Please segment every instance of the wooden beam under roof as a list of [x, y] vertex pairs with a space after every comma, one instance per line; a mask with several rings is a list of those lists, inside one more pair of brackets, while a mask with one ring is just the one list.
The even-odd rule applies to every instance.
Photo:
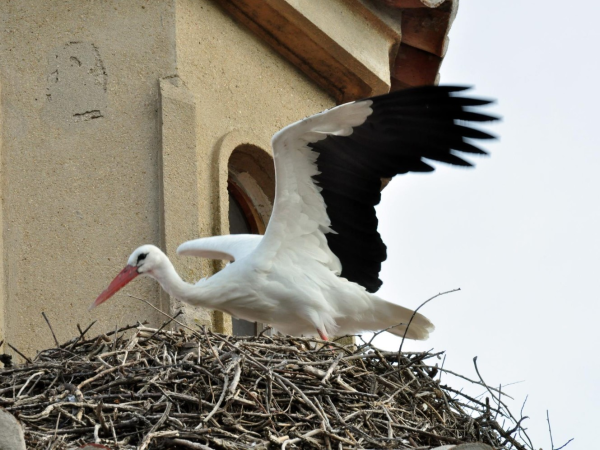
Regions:
[[335, 98], [339, 103], [417, 85], [437, 84], [439, 77], [439, 69], [448, 46], [448, 33], [458, 8], [458, 0], [330, 0], [326, 3], [300, 2], [296, 0], [219, 0], [220, 4], [234, 17], [266, 42]]

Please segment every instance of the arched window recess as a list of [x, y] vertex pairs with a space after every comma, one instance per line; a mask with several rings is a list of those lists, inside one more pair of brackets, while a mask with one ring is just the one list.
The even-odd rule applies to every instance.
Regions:
[[[231, 154], [228, 165], [228, 179], [227, 186], [229, 202], [228, 214], [229, 218], [229, 234], [264, 234], [272, 210], [275, 188], [275, 176], [272, 158], [263, 150], [253, 145], [243, 145], [236, 148]], [[232, 317], [233, 335], [256, 335], [263, 331], [266, 325], [233, 318]]]

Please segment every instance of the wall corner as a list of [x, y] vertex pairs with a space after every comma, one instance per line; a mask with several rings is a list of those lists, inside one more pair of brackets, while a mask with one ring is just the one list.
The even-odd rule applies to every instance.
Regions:
[[[199, 165], [197, 137], [197, 103], [195, 97], [181, 78], [175, 75], [159, 79], [160, 97], [161, 143], [159, 159], [159, 179], [160, 225], [161, 247], [170, 258], [178, 272], [185, 281], [192, 283], [213, 272], [209, 261], [196, 258], [176, 258], [176, 248], [185, 241], [198, 238], [201, 234], [200, 212], [203, 207], [199, 190], [199, 177], [202, 176]], [[174, 315], [182, 311], [180, 318], [185, 324], [191, 327], [198, 325], [213, 328], [212, 313], [206, 309], [193, 307], [171, 297], [162, 290], [160, 305], [161, 309]]]
[[[4, 105], [2, 93], [2, 81], [0, 78], [0, 342], [5, 342], [7, 332], [6, 327], [6, 314], [7, 316], [6, 305], [7, 301], [6, 297], [7, 293], [6, 284], [7, 277], [5, 272], [6, 268], [5, 261], [4, 236], [4, 210], [5, 182], [5, 171], [3, 145], [4, 137], [4, 124], [3, 120], [4, 110]], [[1, 344], [0, 346], [0, 353], [3, 352]]]

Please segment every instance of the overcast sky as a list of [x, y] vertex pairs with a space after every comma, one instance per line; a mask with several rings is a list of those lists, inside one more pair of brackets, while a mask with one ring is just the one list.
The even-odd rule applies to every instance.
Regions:
[[[598, 58], [600, 5], [595, 2], [500, 2], [461, 0], [458, 15], [450, 34], [450, 46], [441, 70], [441, 84], [474, 84], [476, 95], [499, 100], [490, 110], [504, 117], [502, 123], [487, 128], [500, 136], [500, 142], [486, 146], [492, 156], [474, 159], [476, 169], [439, 167], [433, 174], [397, 177], [386, 189], [379, 211], [381, 233], [388, 246], [388, 260], [384, 266], [382, 297], [414, 308], [435, 293], [460, 287], [461, 291], [435, 299], [421, 310], [438, 327], [430, 340], [404, 348], [447, 350], [445, 367], [476, 378], [472, 358], [477, 355], [481, 374], [491, 386], [522, 381], [505, 389], [515, 400], [511, 409], [517, 415], [527, 395], [524, 413], [530, 417], [525, 424], [536, 448], [551, 449], [546, 416], [549, 409], [555, 449], [574, 437], [567, 450], [600, 448], [600, 441], [594, 425], [600, 418], [600, 365], [598, 361], [600, 224], [600, 151], [598, 143]], [[377, 341], [380, 346], [397, 349], [398, 342], [387, 333]], [[444, 381], [458, 386], [459, 382], [448, 375]]]

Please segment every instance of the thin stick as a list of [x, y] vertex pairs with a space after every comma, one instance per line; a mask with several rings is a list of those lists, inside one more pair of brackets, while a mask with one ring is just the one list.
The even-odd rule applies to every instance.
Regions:
[[488, 391], [493, 399], [498, 403], [498, 410], [501, 410], [503, 406], [507, 414], [502, 414], [506, 417], [509, 417], [513, 422], [517, 424], [516, 428], [507, 433], [499, 426], [495, 420], [491, 421], [491, 426], [495, 429], [506, 439], [519, 449], [524, 449], [525, 447], [517, 443], [511, 435], [514, 431], [518, 430], [522, 430], [520, 425], [522, 421], [529, 417], [521, 417], [518, 421], [512, 414], [506, 405], [501, 401], [500, 397], [496, 398], [490, 387], [486, 384], [481, 375], [478, 369], [477, 362], [477, 355], [473, 360], [476, 372], [480, 380]]
[[[465, 376], [459, 374], [448, 369], [444, 369], [443, 367], [439, 368], [438, 369], [438, 370], [448, 374], [450, 374], [458, 378], [460, 378], [471, 383], [479, 385], [495, 391], [497, 391], [497, 389], [493, 387], [487, 386], [484, 383], [473, 380]], [[503, 393], [504, 396], [511, 399], [511, 401], [515, 399], [504, 392]], [[421, 368], [421, 365], [416, 366]]]
[[56, 436], [58, 429], [61, 416], [61, 412], [59, 412], [57, 417], [56, 424], [55, 426], [53, 439], [56, 439]]
[[548, 427], [551, 441], [551, 449], [554, 450], [554, 446], [552, 433], [548, 410], [546, 411]]
[[[487, 385], [483, 379], [478, 369], [477, 362], [478, 357], [476, 355], [473, 359], [474, 364], [476, 372], [482, 384], [490, 394], [492, 398], [498, 402], [498, 409], [501, 409], [502, 406], [504, 406], [506, 410], [506, 406], [500, 399], [501, 391], [495, 389], [498, 393], [499, 391], [499, 395], [497, 398], [495, 395], [492, 391], [493, 388]], [[516, 418], [515, 421], [516, 423]]]
[[441, 378], [443, 371], [445, 363], [446, 357], [448, 355], [444, 354], [439, 372], [438, 383], [441, 383]]
[[30, 359], [17, 349], [12, 345], [10, 343], [6, 342], [6, 346], [7, 345], [13, 350], [17, 353], [23, 358], [30, 364], [33, 364], [32, 360]]
[[151, 440], [152, 440], [153, 436], [156, 431], [167, 419], [172, 407], [172, 403], [167, 403], [164, 411], [160, 419], [154, 424], [146, 435], [143, 439], [142, 442], [138, 448], [141, 450], [143, 450], [149, 445]]
[[175, 316], [167, 321], [164, 322], [160, 328], [156, 330], [156, 332], [152, 334], [149, 338], [146, 339], [147, 342], [151, 341], [152, 339], [168, 325], [176, 319], [179, 315], [183, 314], [183, 310], [179, 310]]
[[443, 295], [444, 295], [462, 290], [460, 288], [456, 288], [451, 290], [439, 293], [428, 299], [418, 306], [412, 314], [404, 333], [402, 339], [398, 352], [399, 353], [398, 358], [398, 364], [401, 364], [401, 358], [400, 354], [408, 331], [413, 320], [419, 310], [428, 303], [434, 299]]
[[82, 339], [88, 330], [89, 331], [94, 324], [97, 323], [97, 320], [95, 320], [89, 324], [83, 331], [80, 331], [81, 337]]
[[573, 438], [572, 438], [568, 440], [565, 444], [560, 447], [556, 449], [552, 449], [555, 450], [560, 450], [564, 448], [571, 442], [575, 439]]
[[183, 439], [174, 438], [167, 441], [168, 443], [172, 443], [178, 446], [181, 446], [189, 448], [196, 450], [215, 450], [211, 447], [200, 443], [198, 443]]
[[153, 305], [148, 301], [132, 295], [131, 294], [127, 294], [128, 297], [141, 301], [145, 303], [154, 309], [161, 314], [165, 316], [170, 319], [170, 320], [187, 329], [193, 333], [193, 334], [197, 335], [197, 332], [193, 329], [178, 321], [175, 318], [164, 312], [155, 306]]
[[[77, 324], [77, 328], [80, 334], [80, 336], [76, 338], [74, 342], [69, 346], [72, 348], [76, 347], [75, 346], [79, 341], [84, 339], [84, 335], [97, 321], [98, 320], [94, 320], [86, 329], [82, 331], [81, 328], [79, 324]], [[62, 345], [66, 345], [68, 344], [64, 344]]]
[[46, 312], [43, 312], [41, 313], [47, 324], [50, 329], [52, 335], [55, 342], [57, 348], [61, 347], [60, 346], [49, 320], [45, 313]]
[[569, 439], [567, 442], [560, 447], [555, 449], [553, 441], [553, 439], [550, 421], [549, 416], [549, 412], [548, 410], [546, 411], [548, 426], [551, 442], [551, 449], [554, 450], [560, 450], [567, 446], [568, 444], [574, 440], [574, 438]]
[[218, 401], [213, 409], [202, 421], [195, 429], [198, 429], [202, 427], [205, 422], [206, 424], [218, 410], [220, 406], [224, 399], [227, 390], [229, 379], [228, 375], [226, 374], [225, 373], [222, 392], [220, 397]]

